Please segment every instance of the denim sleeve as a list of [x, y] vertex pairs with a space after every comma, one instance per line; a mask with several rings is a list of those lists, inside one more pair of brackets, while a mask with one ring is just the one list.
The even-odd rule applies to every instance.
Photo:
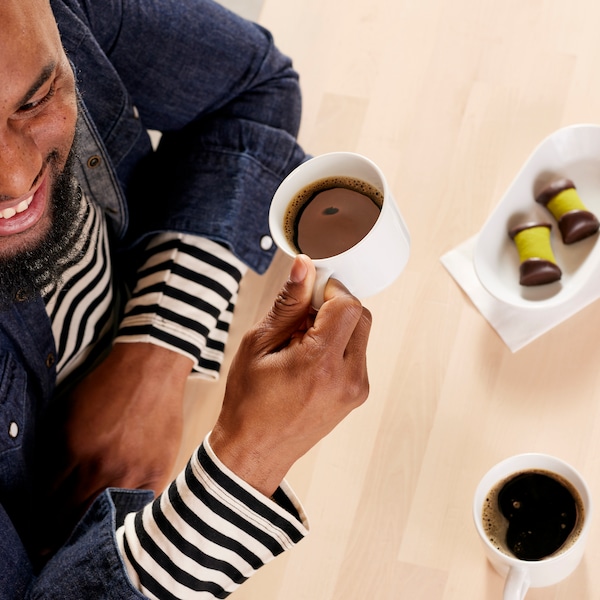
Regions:
[[301, 111], [301, 99], [298, 78], [290, 60], [275, 47], [271, 34], [264, 29], [237, 16], [210, 0], [128, 0], [103, 2], [89, 0], [82, 2], [94, 34], [125, 85], [145, 127], [163, 132], [158, 151], [140, 163], [133, 178], [130, 211], [133, 237], [166, 230], [196, 234], [226, 245], [243, 261], [259, 273], [266, 269], [274, 251], [268, 240], [268, 209], [272, 195], [282, 179], [306, 157], [296, 141]]
[[134, 588], [129, 579], [115, 540], [115, 529], [124, 519], [127, 513], [139, 510], [151, 501], [153, 496], [151, 492], [120, 490], [107, 490], [96, 499], [67, 542], [47, 564], [30, 587], [26, 600], [79, 600], [83, 598], [110, 600], [138, 600], [147, 598]]

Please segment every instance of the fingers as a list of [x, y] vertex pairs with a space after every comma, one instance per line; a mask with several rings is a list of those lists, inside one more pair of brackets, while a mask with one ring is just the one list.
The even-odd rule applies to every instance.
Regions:
[[315, 269], [310, 259], [303, 255], [297, 255], [294, 260], [289, 277], [276, 299], [271, 309], [265, 318], [257, 327], [259, 335], [260, 351], [266, 353], [271, 352], [287, 344], [293, 335], [302, 328], [311, 310], [311, 297], [315, 279]]
[[312, 293], [316, 276], [315, 268], [311, 260], [303, 255], [298, 255], [295, 259], [288, 279], [267, 316], [250, 333], [246, 340], [254, 353], [265, 355], [279, 350], [291, 344], [302, 343], [306, 336], [310, 337], [315, 344], [327, 352], [349, 361], [356, 363], [357, 368], [364, 370], [365, 355], [371, 324], [371, 314], [347, 289], [342, 283], [333, 279], [329, 280], [325, 289], [324, 302], [316, 316], [311, 307]]
[[346, 358], [351, 359], [358, 356], [361, 360], [365, 359], [366, 353], [372, 322], [372, 316], [369, 310], [363, 307], [361, 316], [346, 347]]
[[341, 355], [365, 355], [371, 324], [371, 313], [363, 307], [360, 301], [350, 293], [342, 283], [334, 279], [330, 279], [325, 289], [325, 300], [315, 319], [314, 336], [320, 344]]
[[[311, 357], [308, 368], [313, 370], [313, 377], [317, 372], [320, 376], [318, 387], [322, 390], [329, 390], [327, 395], [329, 408], [343, 408], [343, 412], [338, 414], [341, 420], [349, 410], [357, 407], [367, 399], [369, 392], [369, 385], [366, 354], [372, 319], [371, 314], [339, 281], [331, 279], [325, 289], [324, 303], [315, 317], [314, 324], [289, 347], [300, 351], [297, 356], [304, 358]], [[320, 415], [327, 412], [324, 405], [319, 410]]]

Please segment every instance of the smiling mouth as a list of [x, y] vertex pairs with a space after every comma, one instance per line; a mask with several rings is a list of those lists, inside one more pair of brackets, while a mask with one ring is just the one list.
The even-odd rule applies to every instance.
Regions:
[[30, 229], [40, 221], [45, 213], [48, 197], [49, 184], [48, 179], [49, 175], [44, 171], [38, 179], [38, 183], [37, 188], [24, 197], [15, 200], [13, 204], [0, 209], [0, 238], [24, 233]]
[[32, 193], [26, 198], [20, 202], [16, 206], [7, 208], [0, 210], [0, 219], [9, 219], [13, 217], [17, 214], [23, 213], [28, 209], [31, 204], [33, 200], [34, 194]]

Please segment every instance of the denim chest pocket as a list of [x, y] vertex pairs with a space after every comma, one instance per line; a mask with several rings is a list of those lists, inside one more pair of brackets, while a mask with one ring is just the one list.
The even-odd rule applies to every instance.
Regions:
[[26, 399], [27, 399], [26, 376], [25, 372], [11, 354], [0, 355], [0, 456], [7, 452], [21, 447], [25, 429]]

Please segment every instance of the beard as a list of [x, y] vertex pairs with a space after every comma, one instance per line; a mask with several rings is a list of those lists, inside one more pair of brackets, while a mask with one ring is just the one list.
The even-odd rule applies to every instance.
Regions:
[[81, 192], [77, 184], [74, 174], [75, 151], [72, 147], [63, 170], [58, 172], [55, 165], [57, 157], [55, 152], [50, 155], [48, 161], [54, 180], [50, 196], [51, 225], [46, 235], [30, 248], [10, 257], [3, 258], [0, 263], [0, 308], [5, 308], [17, 301], [24, 301], [33, 299], [45, 290], [59, 282], [66, 263], [74, 259], [79, 252], [75, 243], [77, 236], [77, 220], [74, 216], [78, 214], [81, 198]]

